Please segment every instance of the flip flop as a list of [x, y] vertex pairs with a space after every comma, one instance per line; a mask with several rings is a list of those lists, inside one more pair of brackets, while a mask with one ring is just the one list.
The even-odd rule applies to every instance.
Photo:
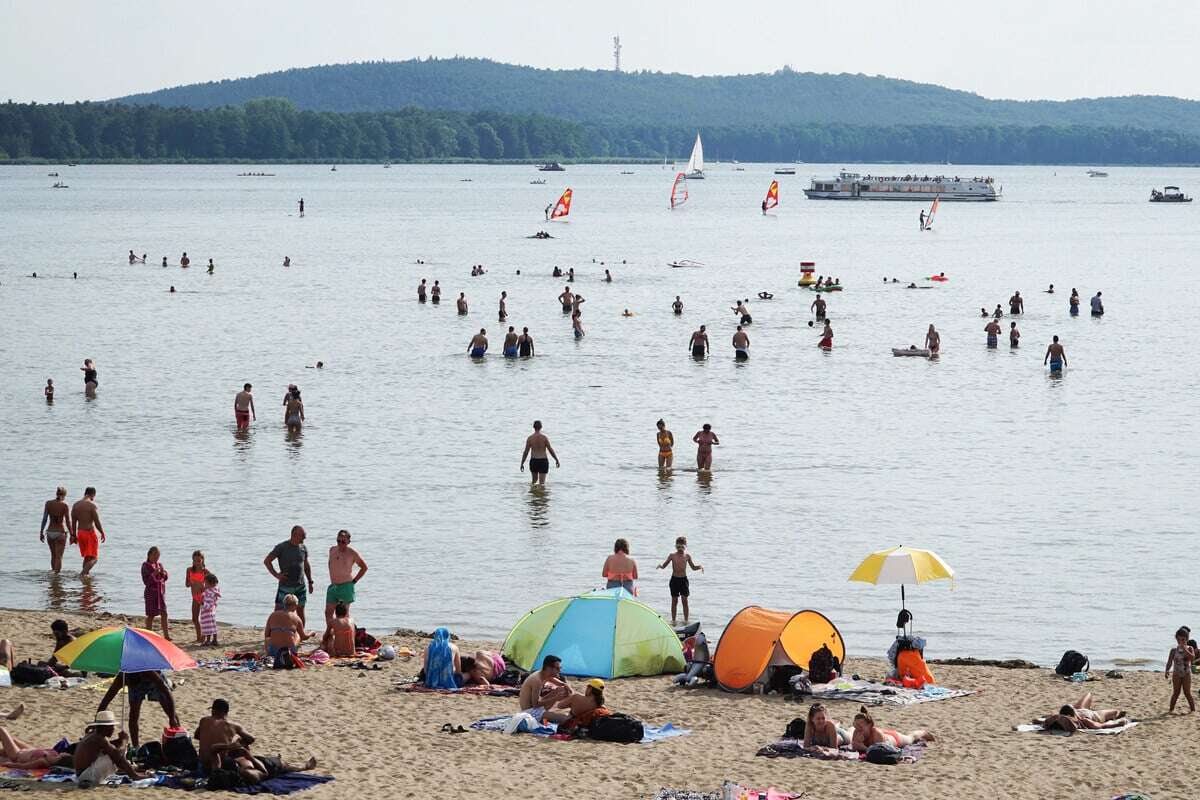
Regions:
[[458, 727], [452, 728], [450, 732], [455, 734], [466, 733], [467, 731], [463, 726], [459, 725]]
[[441, 727], [440, 732], [447, 733], [454, 733], [453, 727], [451, 723], [447, 722]]

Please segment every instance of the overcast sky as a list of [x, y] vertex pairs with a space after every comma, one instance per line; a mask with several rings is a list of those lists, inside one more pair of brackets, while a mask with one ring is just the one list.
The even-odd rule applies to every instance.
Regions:
[[1005, 0], [922, 0], [908, 4], [887, 0], [767, 0], [755, 3], [707, 0], [607, 0], [585, 3], [574, 0], [460, 0], [456, 3], [346, 0], [211, 0], [187, 3], [176, 0], [0, 0], [0, 98], [21, 101], [102, 99], [171, 86], [325, 63], [463, 55], [550, 68], [611, 68], [613, 34], [621, 35], [623, 68], [710, 74], [774, 71], [786, 63], [799, 71], [881, 74], [972, 91], [991, 98], [1050, 99], [1133, 94], [1161, 94], [1200, 99], [1200, 3], [1195, 0]]

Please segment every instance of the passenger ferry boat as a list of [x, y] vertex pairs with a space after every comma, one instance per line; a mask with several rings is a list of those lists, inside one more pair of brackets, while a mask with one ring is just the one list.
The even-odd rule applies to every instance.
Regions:
[[885, 176], [865, 175], [843, 171], [835, 178], [813, 178], [808, 189], [804, 193], [810, 199], [851, 200], [895, 200], [928, 201], [937, 196], [944, 201], [994, 201], [1001, 198], [1002, 186], [998, 191], [992, 177], [979, 177], [967, 178], [909, 174], [902, 176]]

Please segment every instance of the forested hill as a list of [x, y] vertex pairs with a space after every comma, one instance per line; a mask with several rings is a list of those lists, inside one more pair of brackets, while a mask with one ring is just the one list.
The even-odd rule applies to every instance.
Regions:
[[453, 58], [318, 66], [168, 89], [121, 98], [122, 103], [213, 108], [268, 97], [288, 99], [300, 109], [324, 111], [391, 111], [407, 107], [469, 112], [484, 111], [542, 115], [605, 125], [706, 126], [832, 123], [855, 125], [1040, 126], [1134, 127], [1200, 134], [1200, 102], [1157, 96], [1139, 96], [1061, 101], [988, 100], [975, 94], [901, 80], [853, 74], [817, 74], [782, 70], [769, 74], [700, 77], [652, 72], [618, 73], [610, 71], [537, 69], [479, 59]]

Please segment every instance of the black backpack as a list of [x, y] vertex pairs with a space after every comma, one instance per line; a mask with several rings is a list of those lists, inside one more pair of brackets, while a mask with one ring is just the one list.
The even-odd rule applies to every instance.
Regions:
[[195, 770], [198, 762], [198, 754], [191, 740], [185, 736], [176, 736], [165, 739], [162, 745], [162, 755], [164, 764], [187, 770]]
[[1080, 672], [1087, 672], [1090, 666], [1089, 658], [1075, 650], [1068, 650], [1063, 655], [1055, 671], [1059, 676], [1070, 676]]
[[50, 667], [39, 664], [34, 664], [28, 661], [22, 661], [14, 666], [10, 674], [11, 681], [14, 685], [39, 686], [43, 684], [48, 680], [58, 677], [56, 672]]
[[814, 652], [809, 659], [809, 679], [814, 684], [821, 684], [828, 683], [833, 677], [835, 659], [831, 650], [824, 643], [820, 649]]
[[147, 769], [156, 769], [162, 767], [164, 764], [162, 745], [157, 741], [150, 741], [142, 744], [138, 749], [134, 757], [134, 761]]
[[596, 717], [588, 727], [587, 732], [588, 738], [600, 741], [627, 743], [633, 743], [640, 742], [644, 737], [644, 727], [641, 721], [620, 713], [615, 713], [610, 715]]
[[902, 755], [900, 750], [891, 743], [882, 742], [870, 746], [867, 750], [865, 756], [865, 760], [870, 763], [884, 765], [895, 765], [899, 763]]
[[806, 730], [806, 719], [803, 717], [796, 717], [787, 726], [783, 738], [800, 740], [804, 739]]

